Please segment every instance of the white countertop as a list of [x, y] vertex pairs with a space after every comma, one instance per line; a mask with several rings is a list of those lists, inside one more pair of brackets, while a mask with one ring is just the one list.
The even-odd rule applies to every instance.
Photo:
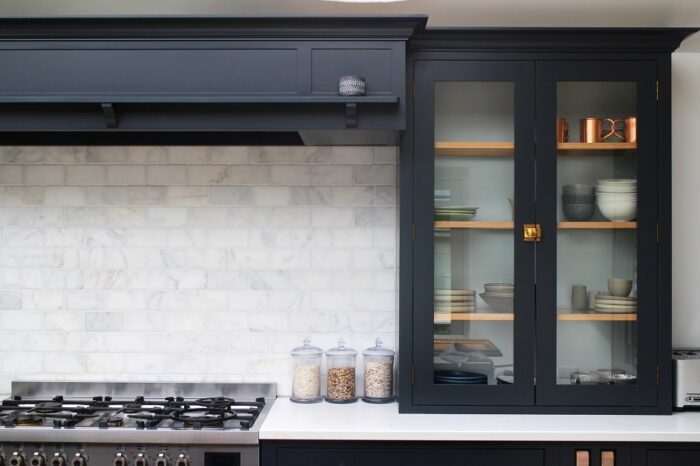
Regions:
[[314, 404], [294, 404], [287, 398], [278, 398], [261, 426], [259, 434], [261, 440], [361, 440], [414, 441], [546, 441], [689, 442], [700, 442], [700, 413], [679, 413], [668, 416], [600, 415], [528, 415], [398, 414], [398, 403], [380, 405], [370, 404], [359, 401], [353, 404], [340, 405], [323, 402]]

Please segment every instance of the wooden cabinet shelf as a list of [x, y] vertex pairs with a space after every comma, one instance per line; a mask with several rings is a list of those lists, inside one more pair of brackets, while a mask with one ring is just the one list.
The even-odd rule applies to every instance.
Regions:
[[558, 155], [606, 155], [615, 154], [619, 155], [634, 154], [637, 148], [637, 143], [583, 143], [570, 142], [566, 143], [557, 143]]
[[[512, 230], [514, 227], [514, 223], [505, 221], [434, 221], [434, 227], [441, 229], [482, 229], [505, 230]], [[597, 230], [614, 229], [637, 229], [637, 222], [622, 222], [596, 221], [594, 222], [558, 222], [557, 229], [593, 229]]]
[[557, 317], [559, 321], [637, 321], [637, 314], [635, 313], [577, 313], [571, 312], [573, 313], [560, 313]]
[[434, 221], [434, 228], [449, 229], [485, 229], [508, 230], [512, 230], [514, 227], [514, 222], [494, 221]]
[[440, 320], [447, 321], [445, 320], [460, 321], [514, 321], [514, 313], [482, 313], [478, 312], [466, 313], [454, 313], [436, 312], [434, 315], [436, 321]]
[[463, 156], [469, 157], [496, 156], [512, 156], [514, 153], [514, 144], [507, 142], [455, 142], [439, 141], [435, 143], [435, 156], [452, 156], [456, 157]]
[[558, 228], [561, 229], [637, 229], [637, 222], [615, 222], [605, 221], [583, 222], [571, 222], [565, 221], [563, 222], [558, 222]]

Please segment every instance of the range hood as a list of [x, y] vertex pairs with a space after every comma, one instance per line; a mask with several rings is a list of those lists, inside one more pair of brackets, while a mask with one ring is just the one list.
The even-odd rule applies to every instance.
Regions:
[[[425, 27], [426, 16], [394, 16], [316, 17], [271, 18], [265, 17], [167, 18], [10, 18], [0, 20], [0, 132], [17, 138], [33, 133], [59, 138], [82, 133], [101, 140], [130, 138], [132, 134], [188, 135], [219, 134], [246, 144], [379, 144], [396, 144], [397, 134], [405, 128], [405, 90], [406, 43], [415, 31]], [[363, 76], [368, 84], [366, 96], [338, 96], [338, 79], [346, 74]]]

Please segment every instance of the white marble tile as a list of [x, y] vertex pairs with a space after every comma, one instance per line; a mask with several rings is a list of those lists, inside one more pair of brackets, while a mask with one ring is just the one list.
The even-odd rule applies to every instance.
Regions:
[[124, 330], [124, 314], [120, 312], [85, 312], [85, 330], [89, 332], [118, 332]]
[[331, 187], [311, 186], [296, 186], [291, 188], [291, 205], [314, 206], [330, 205], [332, 202], [332, 192]]
[[[5, 205], [42, 205], [45, 199], [46, 187], [42, 186], [7, 186], [5, 189]], [[7, 168], [8, 167], [0, 167], [0, 170]]]
[[221, 289], [225, 290], [230, 289], [248, 289], [251, 285], [251, 274], [247, 272], [233, 271], [209, 271], [206, 275], [206, 287], [210, 289]]
[[386, 185], [395, 186], [396, 181], [397, 169], [395, 166], [389, 165], [359, 165], [354, 167], [355, 183], [359, 185]]
[[209, 158], [209, 152], [210, 148], [205, 146], [171, 146], [166, 148], [167, 158], [168, 162], [174, 164], [203, 164], [208, 162]]
[[333, 163], [340, 164], [372, 164], [374, 161], [374, 148], [369, 146], [365, 147], [361, 146], [332, 146]]
[[372, 206], [375, 202], [375, 188], [372, 186], [334, 186], [332, 188], [333, 204], [337, 206]]
[[[21, 308], [27, 310], [34, 310], [57, 311], [61, 310], [65, 308], [64, 301], [64, 293], [60, 291], [34, 290], [26, 290], [21, 292]], [[3, 305], [7, 305], [2, 296], [3, 292], [0, 296], [0, 307], [4, 309], [10, 309], [7, 307], [2, 307]]]
[[259, 146], [257, 147], [252, 147], [248, 148], [249, 159], [247, 160], [251, 163], [257, 163], [278, 164], [289, 163], [291, 148], [284, 146]]
[[40, 146], [0, 146], [0, 162], [4, 164], [23, 164], [40, 163], [44, 161], [44, 148]]
[[127, 189], [127, 203], [133, 205], [161, 205], [165, 203], [166, 197], [166, 187], [162, 186], [129, 186]]
[[250, 274], [250, 288], [260, 290], [269, 290], [290, 289], [291, 285], [291, 275], [289, 271], [275, 270], [267, 270], [265, 271], [252, 271]]
[[87, 147], [81, 146], [44, 146], [44, 152], [45, 162], [48, 163], [62, 164], [77, 163], [85, 163], [87, 160]]
[[270, 167], [271, 179], [271, 183], [275, 185], [309, 185], [311, 182], [311, 167], [307, 165], [274, 165]]
[[218, 147], [208, 147], [208, 159], [210, 164], [242, 164], [248, 162], [248, 155], [249, 147], [243, 146], [227, 146], [229, 147], [220, 146]]
[[269, 251], [262, 249], [234, 249], [229, 251], [228, 256], [228, 268], [234, 270], [258, 270], [268, 268], [269, 264]]
[[344, 185], [352, 185], [354, 180], [353, 175], [353, 167], [350, 165], [315, 165], [311, 167], [311, 184], [316, 185], [329, 185], [333, 186]]
[[99, 163], [125, 163], [127, 160], [127, 146], [91, 146], [86, 148], [86, 159], [88, 163], [98, 164]]
[[391, 249], [358, 249], [353, 252], [353, 269], [391, 269], [395, 268], [397, 259], [395, 250]]
[[352, 208], [342, 207], [312, 207], [312, 226], [316, 228], [337, 228], [350, 227], [354, 226], [354, 212]]
[[19, 310], [23, 308], [23, 297], [22, 292], [18, 291], [2, 291], [0, 294], [0, 310]]
[[166, 204], [176, 206], [200, 206], [204, 207], [209, 205], [210, 197], [210, 189], [206, 186], [166, 186], [166, 191], [165, 198]]
[[98, 227], [105, 226], [107, 221], [107, 217], [104, 209], [96, 207], [65, 207], [64, 212], [65, 224], [69, 226], [94, 227]]
[[252, 197], [253, 205], [266, 207], [279, 206], [285, 206], [290, 204], [291, 198], [290, 188], [285, 186], [257, 186], [252, 188]]
[[96, 186], [105, 185], [107, 178], [107, 171], [106, 167], [98, 165], [70, 165], [66, 167], [66, 183], [69, 185], [91, 185]]
[[328, 146], [295, 146], [290, 148], [290, 163], [297, 163], [320, 164], [330, 163], [332, 159], [332, 147]]
[[186, 165], [162, 165], [151, 165], [146, 167], [147, 185], [165, 185], [169, 186], [174, 185], [185, 185], [187, 178]]
[[41, 229], [7, 228], [2, 230], [2, 246], [40, 246], [44, 244], [44, 231]]
[[161, 227], [181, 227], [188, 224], [188, 209], [181, 207], [149, 207], [147, 214], [147, 221], [149, 226], [160, 228]]
[[144, 185], [146, 182], [146, 167], [143, 165], [109, 165], [107, 168], [107, 183], [110, 185]]

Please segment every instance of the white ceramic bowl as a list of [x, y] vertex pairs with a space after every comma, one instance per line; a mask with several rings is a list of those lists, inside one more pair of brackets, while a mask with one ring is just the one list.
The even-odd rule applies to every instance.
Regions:
[[604, 217], [611, 221], [630, 221], [637, 217], [637, 207], [636, 202], [625, 201], [615, 202], [607, 202], [599, 199], [597, 202], [598, 209]]

